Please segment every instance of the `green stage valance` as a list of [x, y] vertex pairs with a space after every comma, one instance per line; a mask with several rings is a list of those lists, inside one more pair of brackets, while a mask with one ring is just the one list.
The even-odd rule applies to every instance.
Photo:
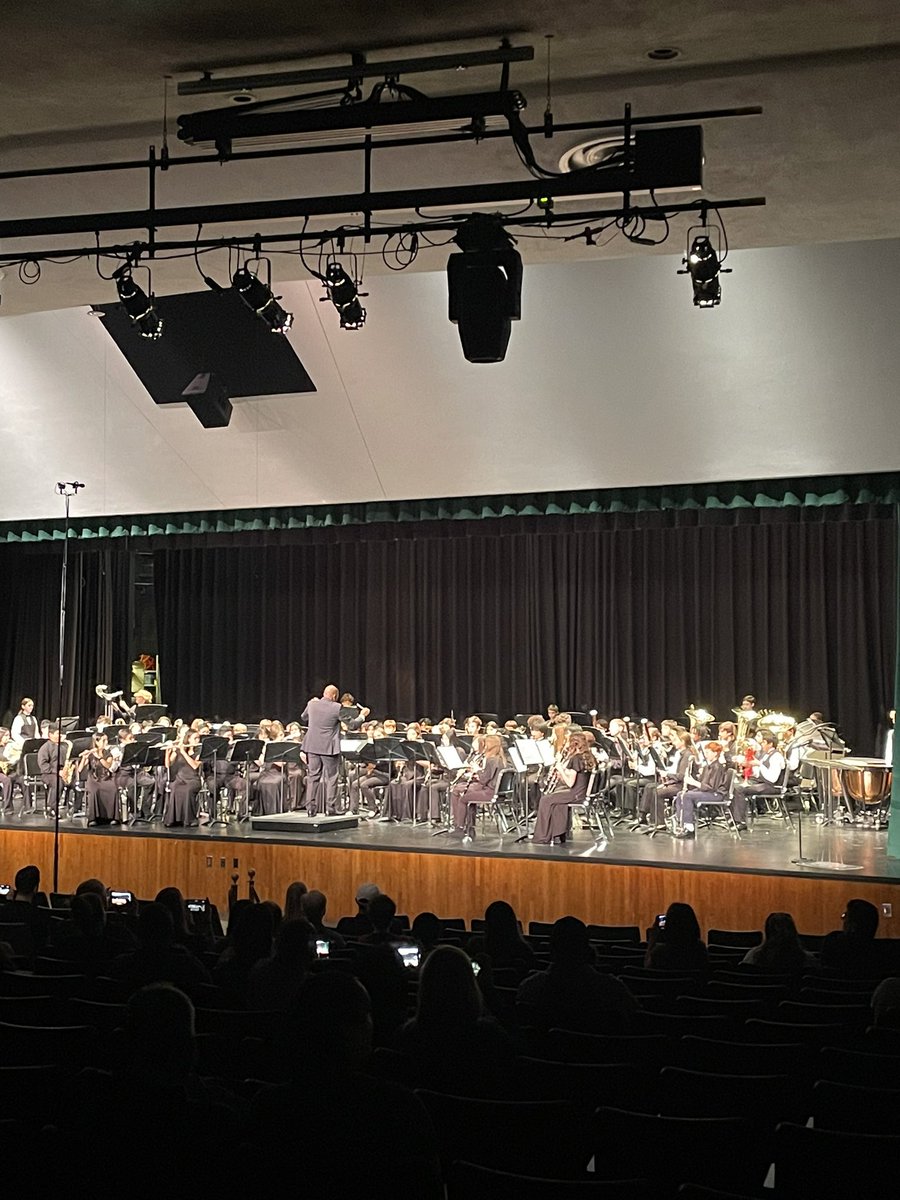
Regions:
[[[72, 516], [70, 539], [93, 539], [268, 532], [389, 523], [581, 515], [672, 511], [812, 507], [900, 503], [900, 472], [616, 489], [339, 504], [332, 505], [90, 517]], [[44, 542], [63, 539], [63, 521], [59, 518], [0, 523], [0, 543]]]

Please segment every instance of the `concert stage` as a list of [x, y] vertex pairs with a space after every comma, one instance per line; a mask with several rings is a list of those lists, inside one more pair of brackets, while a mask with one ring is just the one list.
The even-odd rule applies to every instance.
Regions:
[[[86, 830], [79, 821], [60, 824], [60, 890], [68, 891], [90, 875], [147, 899], [166, 885], [177, 884], [186, 895], [208, 896], [223, 907], [233, 872], [239, 873], [241, 894], [246, 896], [247, 870], [255, 870], [259, 896], [282, 901], [287, 885], [297, 878], [327, 893], [330, 921], [355, 910], [354, 891], [360, 882], [373, 881], [396, 899], [400, 912], [434, 911], [443, 916], [478, 918], [493, 898], [508, 898], [524, 921], [550, 921], [569, 912], [595, 924], [647, 924], [674, 899], [694, 904], [703, 928], [758, 929], [770, 910], [791, 911], [803, 933], [820, 933], [839, 927], [845, 901], [855, 895], [879, 905], [894, 903], [900, 875], [900, 860], [886, 858], [887, 831], [817, 825], [812, 818], [803, 818], [803, 854], [810, 862], [799, 866], [797, 834], [781, 821], [762, 819], [738, 841], [720, 829], [701, 830], [695, 841], [677, 841], [664, 834], [651, 839], [622, 825], [605, 849], [596, 849], [592, 835], [580, 831], [565, 846], [539, 846], [487, 831], [468, 845], [435, 835], [429, 825], [361, 823], [358, 828], [303, 830], [308, 821], [294, 821], [293, 831], [264, 832], [250, 824], [168, 830], [158, 825]], [[0, 882], [8, 882], [23, 863], [36, 862], [49, 891], [53, 858], [52, 822], [37, 816], [0, 821]], [[882, 917], [882, 933], [891, 936], [893, 918]]]

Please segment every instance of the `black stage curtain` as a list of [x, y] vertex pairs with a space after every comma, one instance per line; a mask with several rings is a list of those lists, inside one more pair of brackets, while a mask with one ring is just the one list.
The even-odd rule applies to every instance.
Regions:
[[743, 693], [752, 692], [763, 706], [804, 716], [818, 708], [836, 721], [857, 753], [871, 753], [892, 694], [896, 566], [894, 509], [846, 508], [609, 516], [419, 526], [399, 536], [397, 528], [342, 532], [296, 542], [280, 538], [268, 544], [161, 549], [155, 552], [157, 614], [166, 701], [183, 716], [200, 713], [236, 719], [298, 716], [307, 698], [329, 681], [351, 691], [377, 714], [410, 718], [488, 710], [505, 718], [519, 711], [540, 711], [548, 704], [636, 716], [679, 716], [689, 703], [703, 704], [724, 720]]
[[91, 723], [103, 706], [94, 693], [95, 685], [125, 678], [128, 654], [129, 554], [111, 550], [70, 551], [67, 582], [65, 673], [62, 714], [58, 713], [59, 679], [59, 613], [62, 547], [43, 549], [11, 545], [0, 547], [0, 576], [4, 581], [5, 600], [0, 628], [0, 677], [5, 695], [1, 710], [14, 715], [23, 696], [33, 697], [38, 718], [78, 714], [84, 723]]

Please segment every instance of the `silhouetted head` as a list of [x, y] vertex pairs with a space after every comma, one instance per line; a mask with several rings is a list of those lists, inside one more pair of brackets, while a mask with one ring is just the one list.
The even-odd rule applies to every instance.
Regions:
[[419, 914], [413, 919], [411, 931], [414, 938], [423, 949], [431, 949], [435, 947], [443, 933], [443, 927], [439, 918], [433, 912], [424, 912]]
[[594, 958], [590, 945], [587, 927], [583, 922], [573, 916], [567, 916], [556, 921], [550, 933], [550, 955], [554, 962], [571, 965], [588, 963]]
[[33, 864], [20, 868], [16, 873], [14, 881], [14, 889], [17, 897], [22, 899], [34, 896], [40, 888], [40, 869]]
[[875, 938], [879, 922], [879, 915], [877, 907], [864, 899], [851, 899], [847, 904], [843, 919], [843, 926], [844, 932], [862, 940], [870, 940]]
[[376, 933], [388, 933], [396, 913], [396, 904], [391, 897], [381, 893], [372, 899], [368, 907], [368, 916]]
[[308, 891], [307, 885], [301, 881], [294, 881], [288, 886], [285, 897], [284, 920], [296, 919], [304, 914], [303, 899]]
[[184, 899], [179, 889], [174, 887], [168, 887], [161, 890], [155, 898], [155, 903], [159, 904], [166, 908], [172, 918], [174, 933], [178, 936], [184, 936], [188, 934], [187, 912]]
[[[418, 1025], [436, 1029], [443, 1029], [471, 1024], [482, 1015], [483, 1008], [481, 994], [476, 981], [471, 960], [460, 948], [445, 945], [436, 947], [425, 961], [420, 972], [416, 1018]], [[448, 1051], [452, 1053], [452, 1044], [448, 1044]]]
[[693, 908], [687, 904], [677, 902], [669, 905], [666, 914], [666, 921], [664, 930], [666, 944], [691, 944], [701, 939], [700, 926]]
[[297, 1069], [302, 1073], [317, 1066], [331, 1073], [361, 1070], [370, 1056], [372, 1047], [372, 1019], [370, 998], [365, 988], [353, 975], [340, 971], [329, 971], [306, 978], [288, 1016], [289, 1035]]

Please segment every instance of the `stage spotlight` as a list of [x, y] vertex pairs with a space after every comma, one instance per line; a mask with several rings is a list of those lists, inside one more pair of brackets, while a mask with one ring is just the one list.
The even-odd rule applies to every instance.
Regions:
[[141, 337], [151, 340], [157, 340], [163, 335], [163, 321], [155, 308], [155, 298], [152, 293], [148, 296], [134, 281], [132, 273], [132, 264], [128, 263], [119, 268], [114, 274], [118, 295], [134, 327]]
[[[293, 314], [285, 311], [279, 303], [280, 297], [276, 297], [271, 290], [271, 268], [268, 260], [259, 259], [246, 262], [236, 270], [232, 278], [232, 284], [247, 307], [265, 323], [273, 333], [285, 334], [290, 328], [293, 321]], [[248, 262], [267, 263], [268, 279], [266, 283], [249, 269]]]
[[511, 332], [511, 321], [521, 319], [522, 262], [499, 218], [484, 214], [474, 214], [463, 222], [454, 239], [462, 252], [448, 258], [449, 319], [458, 325], [461, 344], [465, 358], [472, 363], [493, 363], [504, 361]]
[[359, 299], [358, 285], [350, 278], [340, 263], [334, 261], [329, 264], [323, 281], [328, 293], [327, 297], [338, 311], [341, 328], [352, 330], [363, 328], [368, 313], [362, 306]]
[[702, 228], [700, 233], [691, 241], [689, 250], [684, 260], [686, 271], [691, 277], [693, 288], [693, 305], [703, 308], [718, 306], [721, 301], [721, 286], [720, 279], [721, 259], [709, 236], [713, 227]]

